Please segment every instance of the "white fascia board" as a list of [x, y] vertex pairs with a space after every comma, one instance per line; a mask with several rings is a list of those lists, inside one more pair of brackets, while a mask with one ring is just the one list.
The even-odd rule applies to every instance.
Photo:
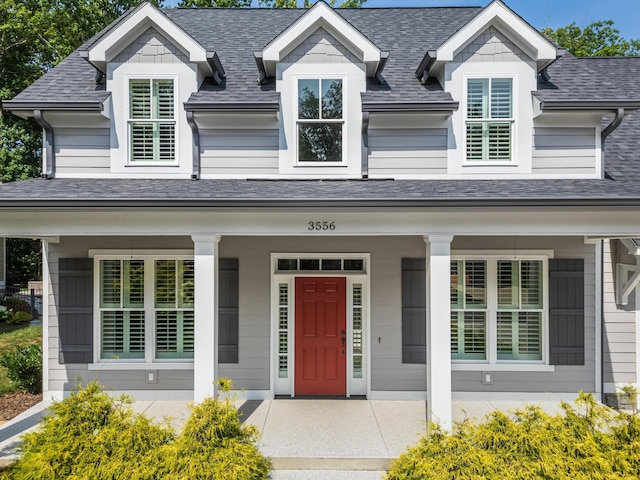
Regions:
[[90, 62], [96, 65], [104, 65], [146, 30], [151, 26], [157, 30], [185, 53], [192, 62], [207, 65], [207, 50], [197, 42], [156, 7], [150, 3], [145, 3], [140, 8], [135, 10], [132, 14], [89, 48], [88, 53]]
[[381, 53], [380, 49], [324, 2], [317, 2], [313, 7], [292, 24], [282, 33], [262, 49], [262, 58], [268, 70], [269, 74], [273, 74], [275, 70], [274, 64], [278, 63], [302, 41], [320, 27], [324, 28], [352, 53], [374, 71], [380, 61]]
[[499, 1], [494, 1], [437, 49], [437, 64], [452, 61], [459, 51], [478, 35], [490, 26], [494, 26], [514, 42], [528, 55], [537, 62], [539, 71], [540, 70], [557, 59], [557, 48], [553, 44], [521, 18]]

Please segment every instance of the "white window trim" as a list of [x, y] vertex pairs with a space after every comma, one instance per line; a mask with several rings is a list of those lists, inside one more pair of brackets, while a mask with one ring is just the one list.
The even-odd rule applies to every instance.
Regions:
[[144, 359], [119, 359], [115, 358], [101, 359], [101, 330], [100, 307], [100, 260], [145, 260], [145, 298], [154, 298], [154, 268], [146, 268], [149, 263], [153, 264], [157, 260], [194, 260], [193, 252], [186, 250], [159, 250], [155, 251], [143, 250], [89, 250], [89, 257], [94, 259], [94, 295], [93, 303], [94, 307], [93, 324], [94, 333], [93, 344], [93, 364], [89, 364], [89, 370], [136, 370], [177, 369], [193, 369], [194, 362], [193, 358], [177, 359], [155, 359], [155, 322], [154, 307], [148, 307], [154, 303], [145, 304], [145, 354]]
[[[176, 75], [164, 75], [160, 74], [150, 75], [135, 74], [137, 75], [125, 75], [126, 87], [126, 127], [127, 131], [126, 140], [126, 167], [170, 167], [179, 165], [179, 129], [178, 114], [179, 105], [178, 101], [179, 83], [179, 77]], [[134, 122], [143, 123], [160, 123], [164, 121], [165, 123], [172, 122], [174, 126], [174, 160], [170, 162], [157, 160], [151, 161], [132, 161], [132, 148], [133, 144], [130, 126]], [[173, 117], [170, 119], [136, 119], [131, 117], [131, 93], [130, 84], [131, 80], [145, 80], [149, 81], [151, 88], [151, 110], [153, 110], [153, 80], [171, 80], [173, 83]]]
[[[281, 63], [277, 65], [276, 86], [281, 98], [281, 114], [279, 120], [279, 178], [360, 178], [362, 174], [362, 157], [361, 134], [362, 122], [361, 95], [366, 89], [366, 77], [363, 65], [355, 63]], [[342, 162], [298, 162], [297, 120], [298, 116], [298, 79], [324, 79], [341, 79], [343, 83], [343, 115]]]
[[[487, 298], [487, 360], [483, 361], [473, 360], [452, 359], [452, 370], [459, 371], [555, 371], [554, 367], [549, 364], [549, 260], [553, 255], [548, 255], [537, 252], [528, 253], [513, 251], [500, 254], [494, 252], [489, 254], [480, 251], [476, 253], [466, 252], [452, 252], [450, 261], [463, 260], [483, 260], [487, 262], [486, 294]], [[542, 260], [542, 288], [543, 294], [542, 319], [541, 360], [497, 360], [497, 339], [496, 322], [492, 315], [498, 311], [496, 290], [497, 282], [496, 268], [498, 260]]]
[[[192, 171], [192, 133], [187, 123], [183, 105], [193, 92], [197, 91], [199, 78], [196, 65], [183, 63], [163, 64], [137, 63], [120, 63], [110, 62], [107, 66], [107, 89], [111, 94], [110, 165], [110, 176], [121, 178], [147, 178], [152, 175], [156, 178], [190, 178]], [[129, 79], [174, 79], [175, 153], [175, 162], [129, 162], [129, 151], [130, 147], [128, 127], [129, 109]]]
[[[452, 114], [448, 132], [448, 157], [447, 174], [449, 178], [513, 178], [532, 173], [533, 145], [533, 111], [532, 92], [536, 90], [535, 62], [516, 61], [514, 62], [452, 62], [445, 65], [442, 81], [447, 92], [451, 93], [454, 100], [458, 101], [461, 107]], [[466, 116], [467, 78], [513, 78], [512, 88], [513, 116], [515, 122], [512, 128], [512, 152], [513, 162], [497, 162], [466, 161]]]
[[[516, 145], [518, 140], [517, 134], [518, 118], [518, 108], [516, 94], [518, 88], [517, 83], [517, 76], [512, 74], [502, 74], [480, 75], [464, 75], [463, 98], [464, 122], [464, 127], [462, 131], [463, 139], [463, 166], [500, 166], [504, 167], [513, 165], [517, 165]], [[489, 80], [489, 111], [491, 107], [491, 82], [495, 79], [511, 79], [511, 106], [512, 110], [510, 118], [484, 119], [469, 119], [468, 114], [468, 84], [470, 80]], [[510, 154], [510, 160], [506, 161], [490, 160], [469, 160], [467, 157], [467, 125], [470, 123], [510, 123], [511, 129]]]
[[[347, 136], [346, 119], [348, 116], [348, 108], [345, 99], [345, 93], [348, 87], [347, 78], [344, 74], [333, 75], [323, 74], [303, 74], [298, 75], [294, 75], [295, 83], [295, 96], [296, 100], [295, 121], [295, 163], [297, 167], [306, 168], [341, 167], [346, 166], [345, 146], [348, 140]], [[342, 81], [342, 119], [299, 119], [299, 80], [317, 80], [319, 81], [333, 79]], [[341, 161], [335, 162], [327, 162], [301, 161], [299, 157], [299, 136], [298, 131], [300, 123], [329, 123], [342, 125], [342, 142], [341, 149], [342, 157]], [[320, 97], [322, 97], [322, 92], [320, 88]]]

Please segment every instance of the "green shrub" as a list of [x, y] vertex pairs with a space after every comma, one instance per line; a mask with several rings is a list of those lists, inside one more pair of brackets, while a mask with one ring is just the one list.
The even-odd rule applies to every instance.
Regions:
[[152, 477], [141, 476], [149, 462], [145, 459], [150, 452], [159, 448], [173, 439], [173, 432], [167, 427], [155, 425], [142, 415], [135, 415], [130, 408], [131, 400], [125, 396], [114, 398], [105, 393], [95, 381], [84, 388], [80, 386], [66, 399], [51, 406], [52, 415], [45, 417], [40, 430], [24, 435], [23, 456], [11, 471], [14, 479], [19, 480], [139, 479]]
[[502, 480], [517, 479], [591, 480], [596, 479], [606, 480], [640, 478], [640, 418], [627, 413], [617, 413], [597, 403], [591, 395], [581, 394], [574, 406], [563, 402], [564, 413], [555, 416], [545, 413], [539, 407], [529, 406], [510, 415], [502, 412], [493, 412], [483, 423], [477, 424], [467, 421], [456, 424], [451, 433], [443, 432], [437, 425], [429, 424], [429, 433], [391, 465], [387, 480], [474, 479]]
[[177, 437], [169, 425], [155, 425], [143, 415], [132, 413], [130, 398], [124, 397], [113, 398], [103, 392], [95, 381], [84, 387], [79, 386], [66, 400], [52, 404], [52, 415], [45, 418], [41, 429], [25, 436], [22, 457], [11, 470], [11, 478], [18, 480], [59, 480], [109, 479], [118, 480], [195, 479], [256, 480], [268, 478], [270, 467], [268, 462], [258, 451], [253, 443], [257, 435], [257, 429], [240, 424], [237, 412], [230, 401], [210, 398], [194, 407], [181, 435]]
[[37, 394], [42, 391], [42, 350], [40, 345], [33, 344], [18, 346], [12, 351], [0, 357], [0, 365], [7, 369], [7, 376], [17, 387], [30, 393]]
[[7, 323], [13, 324], [17, 324], [27, 322], [33, 319], [32, 314], [24, 311], [10, 311], [7, 320], [6, 318]]
[[[218, 480], [252, 480], [267, 479], [270, 471], [270, 464], [260, 453], [254, 443], [260, 432], [253, 426], [243, 425], [233, 404], [229, 398], [222, 400], [217, 397], [205, 399], [202, 403], [192, 407], [191, 415], [185, 424], [182, 432], [175, 442], [165, 446], [156, 452], [156, 462], [159, 467], [155, 477], [167, 480], [197, 479]], [[232, 384], [223, 378], [218, 384], [222, 393], [228, 391]]]
[[0, 322], [3, 322], [8, 320], [11, 314], [11, 313], [7, 307], [3, 305], [0, 305]]
[[15, 312], [21, 311], [24, 312], [31, 313], [31, 307], [30, 303], [18, 297], [8, 297], [0, 302], [0, 304]]

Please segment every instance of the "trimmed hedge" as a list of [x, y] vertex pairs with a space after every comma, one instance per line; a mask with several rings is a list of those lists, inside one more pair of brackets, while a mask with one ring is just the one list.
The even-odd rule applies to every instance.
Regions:
[[168, 424], [156, 425], [143, 415], [133, 413], [131, 406], [132, 400], [125, 396], [114, 398], [105, 393], [95, 381], [84, 387], [78, 386], [71, 396], [51, 407], [52, 415], [45, 418], [39, 430], [24, 436], [23, 456], [7, 473], [7, 478], [19, 480], [58, 480], [112, 479], [141, 480], [167, 479], [256, 480], [269, 478], [270, 464], [258, 451], [254, 444], [257, 434], [255, 427], [242, 425], [231, 401], [211, 397], [193, 408], [181, 434], [177, 435]]
[[448, 434], [434, 424], [429, 424], [429, 433], [391, 465], [387, 480], [442, 480], [446, 479], [465, 480], [527, 480], [542, 479], [565, 480], [607, 480], [640, 478], [640, 417], [624, 412], [617, 412], [596, 402], [592, 395], [581, 393], [575, 404], [561, 403], [564, 413], [550, 415], [533, 405], [512, 413], [494, 412], [481, 424], [464, 421], [456, 424], [452, 432]]

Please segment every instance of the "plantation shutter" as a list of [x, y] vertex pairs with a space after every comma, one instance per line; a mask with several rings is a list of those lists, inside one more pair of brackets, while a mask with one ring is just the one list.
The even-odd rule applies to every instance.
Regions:
[[550, 259], [549, 264], [550, 279], [549, 288], [549, 328], [550, 350], [550, 363], [554, 365], [584, 365], [584, 259]]
[[218, 326], [218, 363], [238, 363], [238, 344], [239, 328], [238, 315], [239, 285], [238, 258], [220, 258], [219, 263]]
[[59, 263], [59, 287], [58, 310], [59, 334], [59, 360], [60, 364], [71, 363], [93, 363], [93, 259], [87, 258], [60, 258]]
[[402, 362], [410, 364], [426, 364], [426, 282], [425, 259], [402, 258]]

